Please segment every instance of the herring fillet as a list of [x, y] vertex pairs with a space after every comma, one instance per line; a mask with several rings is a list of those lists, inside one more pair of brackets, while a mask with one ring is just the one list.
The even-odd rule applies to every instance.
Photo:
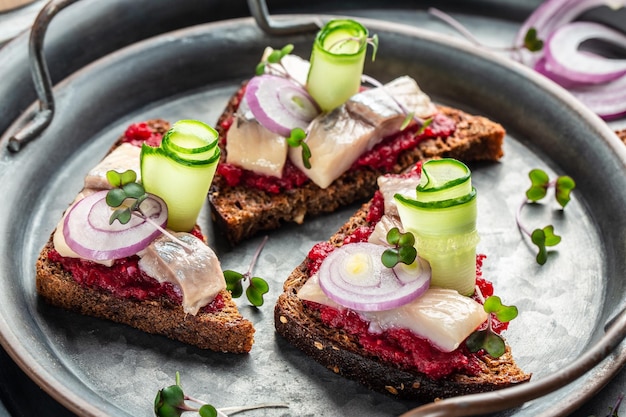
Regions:
[[428, 96], [422, 92], [415, 81], [409, 77], [403, 76], [383, 86], [364, 91], [355, 95], [343, 105], [314, 119], [309, 126], [306, 142], [311, 151], [311, 168], [307, 169], [303, 164], [300, 148], [289, 148], [289, 159], [316, 184], [321, 188], [326, 188], [347, 170], [365, 152], [371, 149], [386, 137], [400, 130], [408, 111], [423, 119], [437, 111]]

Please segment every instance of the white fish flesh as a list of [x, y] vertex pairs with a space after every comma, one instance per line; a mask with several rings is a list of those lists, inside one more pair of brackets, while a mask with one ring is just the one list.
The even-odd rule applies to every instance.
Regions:
[[311, 122], [308, 129], [307, 144], [311, 150], [310, 169], [304, 168], [300, 148], [289, 148], [289, 159], [321, 188], [326, 188], [347, 170], [362, 154], [371, 149], [386, 137], [399, 131], [409, 111], [419, 117], [424, 118], [436, 113], [436, 109], [427, 95], [423, 93], [415, 81], [409, 77], [403, 76], [381, 87], [370, 89], [353, 96], [343, 105], [330, 112], [319, 116]]
[[127, 170], [133, 170], [137, 175], [137, 181], [140, 182], [140, 156], [141, 148], [127, 143], [123, 143], [106, 156], [100, 163], [90, 170], [85, 178], [84, 187], [88, 189], [94, 189], [99, 190], [112, 188], [106, 177], [106, 172], [110, 170], [115, 170], [119, 172], [123, 172]]
[[185, 313], [196, 315], [200, 308], [210, 303], [220, 291], [226, 288], [222, 270], [217, 256], [206, 244], [196, 237], [188, 233], [175, 233], [176, 237], [184, 241], [194, 250], [190, 253], [179, 243], [164, 235], [156, 239], [145, 249], [139, 255], [141, 259], [138, 264], [140, 269], [151, 277], [162, 283], [169, 282], [180, 288], [183, 297], [182, 304]]
[[268, 130], [254, 118], [245, 101], [242, 100], [234, 121], [227, 134], [226, 149], [226, 162], [260, 174], [282, 178], [283, 168], [287, 158], [288, 146], [285, 138]]

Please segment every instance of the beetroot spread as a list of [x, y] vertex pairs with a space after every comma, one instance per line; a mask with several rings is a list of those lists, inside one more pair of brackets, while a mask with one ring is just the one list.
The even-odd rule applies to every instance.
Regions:
[[[366, 168], [379, 169], [388, 173], [396, 163], [401, 153], [416, 146], [425, 139], [440, 137], [447, 137], [453, 134], [456, 129], [456, 125], [454, 121], [442, 114], [436, 114], [431, 122], [421, 133], [418, 126], [414, 123], [403, 131], [386, 138], [372, 149], [364, 154], [352, 165], [351, 170]], [[217, 173], [224, 178], [228, 185], [232, 187], [239, 185], [258, 189], [275, 194], [301, 186], [309, 181], [308, 177], [287, 159], [281, 178], [256, 173], [222, 161], [218, 166]], [[222, 133], [220, 143], [223, 148], [226, 144], [226, 135], [234, 120], [234, 116], [230, 116], [219, 122]], [[236, 109], [245, 91], [245, 86], [239, 90], [231, 104]]]
[[[369, 324], [353, 311], [348, 309], [340, 310], [305, 300], [305, 305], [319, 312], [321, 320], [329, 327], [341, 329], [347, 333], [357, 337], [360, 344], [366, 351], [386, 362], [395, 364], [400, 367], [418, 371], [434, 379], [438, 379], [454, 373], [461, 373], [474, 376], [480, 372], [478, 354], [472, 353], [463, 344], [453, 352], [442, 352], [428, 341], [405, 329], [388, 330], [381, 333], [372, 333], [368, 330]], [[367, 219], [370, 225], [358, 228], [344, 239], [343, 244], [367, 241], [374, 227], [384, 212], [384, 201], [381, 194], [377, 191], [370, 206]], [[323, 261], [335, 248], [330, 242], [321, 242], [312, 247], [308, 255], [308, 265], [309, 275], [315, 274]], [[476, 283], [485, 299], [493, 294], [493, 284], [482, 276], [482, 265], [486, 255], [476, 255]], [[492, 316], [492, 329], [498, 333], [508, 328], [508, 323], [502, 323]], [[479, 302], [483, 302], [476, 293], [473, 298]]]
[[[114, 264], [110, 267], [83, 259], [77, 258], [63, 257], [55, 250], [51, 250], [48, 256], [51, 261], [60, 263], [72, 276], [78, 283], [87, 287], [113, 294], [117, 297], [142, 301], [166, 298], [176, 304], [182, 304], [182, 294], [170, 283], [160, 283], [140, 270], [138, 264], [140, 258], [136, 256], [115, 260]], [[141, 122], [130, 125], [125, 132], [121, 142], [139, 146], [145, 143], [151, 146], [159, 146], [163, 135], [151, 130], [147, 123]], [[212, 302], [200, 309], [201, 312], [217, 312], [224, 308], [225, 304], [221, 294], [218, 294]], [[190, 233], [201, 239], [205, 239], [197, 225]]]

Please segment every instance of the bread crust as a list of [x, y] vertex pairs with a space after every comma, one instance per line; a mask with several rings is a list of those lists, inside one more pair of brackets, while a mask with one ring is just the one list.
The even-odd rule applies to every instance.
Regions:
[[[391, 172], [400, 173], [418, 161], [440, 157], [449, 157], [466, 161], [478, 161], [482, 160], [495, 161], [503, 156], [502, 146], [505, 134], [504, 127], [484, 117], [471, 115], [460, 110], [444, 106], [438, 106], [439, 111], [454, 121], [457, 125], [454, 134], [448, 137], [438, 137], [421, 141], [417, 147], [404, 151], [391, 171], [368, 168], [348, 171], [323, 190], [310, 181], [303, 186], [276, 194], [243, 186], [229, 186], [224, 178], [216, 174], [208, 196], [211, 206], [211, 214], [218, 227], [225, 235], [229, 242], [233, 245], [262, 231], [273, 230], [288, 222], [302, 223], [307, 216], [314, 216], [335, 211], [341, 207], [370, 199], [376, 189], [376, 180], [380, 175]], [[223, 162], [227, 156], [224, 146], [227, 130], [224, 126], [224, 122], [233, 116], [238, 106], [242, 90], [238, 90], [230, 100], [225, 110], [219, 119], [216, 128], [220, 136], [220, 143]]]
[[[224, 303], [224, 308], [217, 312], [199, 312], [195, 315], [185, 313], [182, 306], [164, 297], [156, 300], [138, 300], [119, 297], [109, 292], [79, 284], [61, 264], [50, 260], [48, 254], [54, 248], [52, 235], [39, 255], [36, 265], [36, 288], [39, 295], [51, 305], [82, 314], [125, 324], [148, 333], [162, 335], [201, 348], [220, 352], [247, 353], [252, 349], [255, 330], [251, 322], [241, 316], [229, 291], [224, 290], [220, 293]], [[157, 119], [145, 122], [153, 133], [161, 135], [169, 129], [169, 123], [163, 120]], [[111, 151], [122, 143], [123, 136], [112, 146]]]
[[[398, 398], [425, 401], [432, 401], [436, 399], [500, 389], [528, 381], [532, 375], [523, 372], [516, 364], [507, 345], [505, 354], [495, 360], [487, 355], [479, 356], [481, 373], [475, 376], [455, 374], [435, 381], [420, 372], [403, 370], [393, 364], [385, 363], [361, 348], [355, 337], [340, 330], [332, 329], [323, 324], [317, 311], [307, 307], [296, 295], [309, 276], [308, 266], [309, 262], [308, 257], [293, 271], [284, 284], [284, 291], [279, 297], [275, 306], [274, 317], [276, 331], [289, 342], [327, 368], [344, 377], [355, 380], [373, 390], [385, 393]], [[346, 237], [360, 226], [369, 225], [366, 219], [370, 204], [368, 201], [328, 240], [335, 246], [340, 246]]]

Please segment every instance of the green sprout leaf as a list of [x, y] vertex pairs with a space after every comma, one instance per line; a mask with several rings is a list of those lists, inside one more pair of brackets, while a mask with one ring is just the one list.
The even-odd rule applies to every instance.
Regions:
[[206, 405], [201, 406], [198, 412], [201, 417], [217, 417], [218, 415], [217, 409], [213, 406], [209, 404], [204, 404]]
[[546, 196], [549, 183], [549, 178], [545, 171], [538, 169], [534, 169], [529, 172], [529, 177], [531, 181], [531, 187], [526, 191], [526, 195], [529, 200], [535, 202], [542, 199]]
[[239, 298], [243, 293], [243, 288], [242, 281], [244, 278], [243, 274], [235, 271], [230, 270], [226, 270], [223, 272], [227, 287], [227, 290], [230, 291], [233, 298]]
[[154, 404], [154, 412], [157, 417], [180, 417], [183, 412], [184, 404], [184, 394], [181, 386], [177, 384], [162, 389], [157, 392]]
[[417, 252], [414, 246], [415, 242], [415, 238], [413, 234], [409, 232], [403, 233], [400, 232], [399, 228], [395, 227], [387, 232], [386, 241], [394, 247], [385, 250], [381, 257], [381, 261], [386, 268], [393, 268], [399, 263], [404, 263], [408, 265], [412, 264], [415, 260], [417, 256]]
[[524, 43], [524, 47], [532, 52], [537, 52], [542, 50], [544, 45], [543, 41], [537, 37], [537, 32], [536, 28], [532, 27], [525, 33]]
[[507, 306], [502, 304], [500, 297], [496, 296], [489, 296], [485, 301], [484, 305], [484, 309], [487, 313], [491, 313], [495, 314], [499, 321], [504, 323], [512, 320], [517, 317], [518, 313], [517, 307], [513, 306]]
[[555, 191], [556, 189], [555, 197], [558, 203], [564, 208], [570, 200], [570, 193], [576, 186], [575, 182], [571, 177], [567, 176], [561, 176], [556, 179], [555, 185]]
[[115, 188], [108, 191], [105, 200], [108, 206], [113, 207], [118, 207], [126, 200], [127, 196], [123, 189], [119, 188]]
[[232, 270], [226, 270], [223, 272], [226, 283], [227, 290], [230, 291], [233, 298], [239, 298], [243, 293], [243, 282], [248, 280], [248, 286], [245, 291], [248, 301], [254, 306], [259, 307], [263, 305], [264, 301], [263, 297], [269, 290], [269, 285], [265, 280], [259, 277], [252, 277], [252, 272], [259, 255], [268, 239], [267, 235], [257, 249], [252, 259], [247, 272], [243, 274]]
[[251, 304], [257, 307], [262, 306], [264, 302], [263, 296], [269, 291], [269, 286], [267, 282], [263, 279], [258, 277], [252, 277], [250, 280], [250, 284], [246, 291], [246, 295]]
[[[139, 206], [148, 196], [144, 188], [141, 184], [135, 182], [137, 178], [136, 172], [129, 170], [122, 173], [110, 169], [106, 174], [107, 180], [114, 188], [108, 191], [105, 200], [108, 206], [119, 209], [113, 211], [109, 219], [109, 224], [112, 224], [116, 220], [123, 224], [127, 224], [130, 220], [134, 211], [142, 214]], [[127, 207], [122, 206], [128, 198], [135, 201]]]
[[549, 225], [541, 229], [536, 229], [531, 232], [522, 225], [521, 218], [521, 211], [524, 205], [530, 202], [536, 202], [544, 198], [547, 194], [547, 190], [551, 187], [555, 187], [555, 197], [558, 203], [564, 208], [570, 200], [571, 191], [576, 187], [575, 181], [570, 176], [559, 176], [555, 181], [551, 182], [546, 172], [540, 169], [534, 169], [529, 172], [529, 177], [531, 181], [531, 186], [526, 192], [527, 200], [522, 203], [516, 215], [516, 220], [519, 230], [530, 237], [533, 244], [537, 246], [538, 250], [536, 261], [541, 265], [546, 264], [548, 257], [547, 247], [555, 246], [561, 241], [561, 237], [555, 234], [553, 225]]
[[[262, 75], [266, 72], [266, 68], [270, 65], [277, 66], [275, 65], [282, 66], [281, 60], [285, 56], [291, 53], [294, 48], [293, 44], [288, 44], [280, 49], [275, 49], [268, 55], [266, 59], [258, 63], [255, 68], [255, 75]], [[283, 68], [285, 75], [287, 73]]]
[[305, 141], [307, 137], [307, 133], [301, 128], [295, 128], [290, 131], [290, 136], [286, 138], [288, 146], [295, 148], [300, 147], [302, 148], [302, 156], [303, 164], [307, 170], [311, 168], [310, 160], [311, 156], [311, 152], [309, 147]]
[[503, 355], [506, 349], [504, 341], [501, 336], [487, 329], [474, 332], [466, 339], [466, 345], [471, 352], [477, 352], [483, 348], [491, 357], [497, 358]]

